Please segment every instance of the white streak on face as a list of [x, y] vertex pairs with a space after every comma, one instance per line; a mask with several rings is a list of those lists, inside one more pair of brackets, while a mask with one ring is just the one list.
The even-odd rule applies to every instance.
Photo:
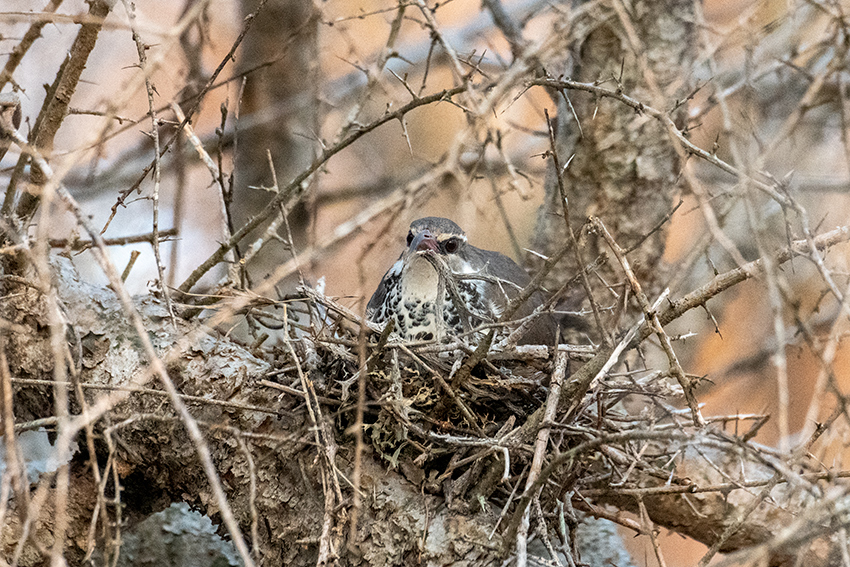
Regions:
[[478, 273], [479, 270], [473, 268], [471, 264], [456, 255], [448, 255], [445, 257], [446, 263], [452, 272], [458, 274], [473, 274]]

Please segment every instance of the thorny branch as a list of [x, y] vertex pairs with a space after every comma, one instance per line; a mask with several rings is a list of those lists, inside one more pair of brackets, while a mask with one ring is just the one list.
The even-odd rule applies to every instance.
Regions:
[[[109, 259], [107, 248], [100, 233], [94, 228], [70, 193], [54, 178], [50, 167], [38, 151], [15, 132], [10, 134], [24, 153], [28, 154], [45, 177], [43, 195], [51, 195], [54, 191], [57, 195], [75, 215], [77, 221], [88, 233], [95, 245], [95, 254], [114, 291], [120, 300], [137, 333], [154, 372], [160, 379], [168, 394], [171, 402], [181, 415], [182, 420], [195, 445], [198, 455], [211, 486], [224, 520], [242, 559], [248, 567], [254, 564], [235, 518], [232, 513], [215, 467], [212, 461], [208, 446], [195, 420], [189, 412], [172, 381], [161, 358], [157, 354], [145, 329], [144, 322], [136, 309], [113, 264]], [[82, 428], [108, 410], [110, 405], [108, 401], [92, 407], [90, 414], [70, 421], [64, 430], [66, 438], [70, 439]], [[67, 446], [70, 441], [65, 441], [60, 447]]]
[[282, 203], [289, 209], [299, 197], [304, 182], [317, 171], [332, 157], [366, 134], [384, 124], [401, 118], [412, 110], [432, 103], [450, 99], [451, 97], [464, 91], [466, 87], [462, 85], [424, 97], [416, 99], [395, 111], [386, 114], [380, 118], [350, 134], [333, 146], [323, 150], [321, 155], [314, 160], [312, 164], [281, 189], [262, 211], [237, 230], [229, 240], [221, 244], [217, 250], [206, 260], [198, 266], [178, 288], [181, 292], [188, 293], [202, 276], [224, 259], [226, 254], [249, 233], [270, 217], [275, 214]]
[[682, 387], [686, 401], [692, 413], [694, 425], [698, 427], [705, 425], [705, 421], [701, 414], [694, 392], [694, 386], [683, 370], [674, 351], [669, 337], [665, 332], [659, 321], [658, 315], [651, 306], [630, 266], [623, 249], [618, 245], [599, 218], [593, 217], [589, 221], [592, 228], [600, 233], [606, 241], [620, 263], [625, 273], [633, 292], [639, 303], [644, 316], [645, 323], [658, 337], [667, 356], [671, 372]]
[[[817, 436], [837, 433], [838, 420], [850, 421], [836, 364], [846, 339], [847, 276], [824, 251], [850, 239], [847, 225], [827, 231], [812, 223], [800, 194], [791, 192], [787, 179], [776, 180], [766, 158], [804, 127], [813, 110], [837, 98], [843, 117], [846, 108], [843, 57], [834, 57], [819, 68], [805, 58], [838, 45], [820, 38], [793, 56], [762, 66], [730, 88], [718, 90], [708, 107], [717, 102], [728, 130], [735, 126], [727, 99], [762, 78], [791, 70], [804, 79], [799, 100], [754, 160], [746, 160], [738, 139], [732, 143], [732, 160], [691, 140], [694, 126], [675, 123], [670, 112], [685, 102], [665, 103], [658, 88], [651, 97], [652, 107], [631, 95], [617, 79], [617, 88], [604, 88], [605, 82], [538, 79], [543, 67], [559, 68], [575, 30], [600, 29], [616, 20], [625, 27], [624, 39], [638, 55], [648, 53], [649, 39], [638, 37], [631, 4], [596, 2], [572, 10], [568, 25], [562, 5], [549, 5], [556, 33], [534, 42], [528, 18], [497, 0], [483, 3], [508, 43], [513, 61], [500, 66], [469, 48], [469, 41], [438, 23], [436, 4], [418, 0], [399, 2], [393, 8], [325, 21], [341, 29], [346, 21], [390, 13], [389, 35], [365, 78], [336, 90], [327, 107], [349, 108], [331, 140], [314, 162], [280, 190], [267, 207], [234, 233], [180, 285], [185, 298], [211, 269], [260, 224], [291, 210], [305, 196], [311, 177], [328, 166], [329, 160], [380, 126], [398, 119], [411, 152], [417, 141], [404, 121], [413, 110], [445, 101], [464, 111], [468, 126], [449, 152], [417, 180], [367, 203], [337, 228], [279, 267], [250, 293], [221, 292], [219, 304], [206, 324], [228, 329], [215, 338], [223, 345], [244, 341], [229, 327], [238, 313], [279, 324], [276, 343], [271, 333], [253, 333], [247, 343], [254, 354], [274, 361], [273, 370], [255, 383], [240, 386], [272, 391], [295, 406], [186, 394], [181, 354], [210, 335], [200, 326], [175, 339], [172, 349], [156, 353], [142, 321], [106, 254], [105, 246], [148, 241], [156, 250], [165, 235], [155, 222], [152, 234], [103, 240], [46, 161], [50, 144], [28, 143], [10, 130], [18, 130], [13, 114], [20, 104], [3, 106], [0, 142], [4, 152], [13, 142], [22, 150], [4, 201], [2, 229], [9, 237], [0, 254], [19, 254], [33, 261], [38, 278], [10, 272], [0, 276], [3, 287], [37, 294], [49, 307], [45, 324], [53, 361], [68, 360], [77, 364], [55, 364], [40, 379], [12, 376], [6, 343], [0, 341], [0, 391], [6, 452], [12, 473], [0, 483], [0, 518], [8, 519], [13, 505], [29, 512], [12, 561], [21, 559], [40, 510], [55, 504], [56, 529], [51, 558], [59, 565], [73, 518], [72, 463], [44, 478], [37, 491], [26, 491], [23, 461], [17, 458], [16, 432], [57, 426], [63, 451], [77, 432], [84, 432], [90, 454], [97, 452], [96, 436], [103, 434], [109, 452], [105, 460], [91, 459], [91, 475], [98, 490], [96, 510], [86, 534], [87, 560], [96, 544], [97, 522], [114, 524], [111, 536], [120, 539], [124, 508], [119, 470], [134, 449], [119, 434], [146, 421], [182, 422], [212, 488], [213, 500], [245, 563], [259, 562], [290, 533], [273, 526], [279, 515], [265, 513], [280, 503], [268, 497], [267, 463], [254, 453], [258, 439], [282, 443], [286, 450], [306, 446], [315, 465], [323, 498], [313, 525], [317, 529], [297, 532], [299, 546], [313, 545], [318, 564], [330, 564], [370, 544], [364, 535], [386, 493], [377, 483], [364, 490], [375, 477], [416, 487], [405, 503], [422, 521], [396, 539], [417, 543], [424, 561], [434, 557], [434, 534], [444, 530], [446, 509], [452, 513], [496, 504], [508, 520], [507, 552], [517, 551], [517, 562], [526, 562], [532, 520], [540, 522], [539, 536], [550, 550], [556, 534], [570, 563], [572, 532], [561, 525], [556, 531], [551, 518], [573, 505], [649, 536], [658, 561], [663, 561], [662, 547], [652, 535], [656, 525], [664, 525], [655, 503], [665, 497], [678, 497], [680, 508], [689, 494], [721, 495], [739, 520], [719, 514], [703, 565], [718, 552], [735, 549], [763, 503], [792, 508], [778, 490], [787, 486], [789, 493], [822, 496], [818, 491], [833, 490], [820, 504], [808, 505], [777, 536], [750, 548], [755, 559], [767, 563], [824, 535], [821, 525], [843, 526], [845, 495], [838, 480], [848, 476], [813, 459], [800, 459]], [[588, 297], [603, 345], [564, 345], [529, 352], [508, 344], [501, 352], [490, 350], [493, 332], [473, 350], [463, 340], [507, 322], [518, 305], [538, 290], [545, 273], [571, 250], [580, 267], [583, 240], [569, 225], [567, 190], [560, 175], [566, 168], [556, 148], [556, 132], [547, 115], [544, 122], [504, 127], [513, 105], [537, 106], [521, 87], [540, 86], [615, 100], [635, 110], [636, 121], [646, 118], [663, 124], [685, 156], [736, 177], [745, 200], [760, 192], [797, 220], [803, 238], [796, 240], [786, 218], [785, 248], [777, 252], [759, 231], [758, 260], [748, 262], [729, 231], [732, 206], [718, 205], [726, 195], [693, 185], [692, 163], [682, 173], [709, 228], [678, 278], [683, 284], [699, 257], [707, 257], [714, 278], [686, 284], [693, 290], [683, 294], [676, 286], [652, 305], [642, 292], [626, 252], [606, 229], [608, 211], [597, 211], [593, 224], [604, 235], [629, 280], [629, 290], [616, 297], [626, 303], [633, 291], [644, 318], [627, 325]], [[507, 170], [513, 186], [540, 173], [526, 164], [515, 166], [528, 151], [527, 144], [517, 154], [500, 146], [506, 135], [525, 130], [529, 138], [549, 139], [570, 240], [552, 256], [499, 320], [470, 331], [465, 337], [446, 337], [445, 344], [407, 344], [372, 339], [377, 330], [322, 290], [302, 284], [295, 294], [275, 294], [273, 286], [298, 268], [309, 272], [313, 261], [348, 242], [377, 217], [396, 223], [434, 192], [444, 179], [462, 179], [462, 197], [472, 196], [484, 161], [489, 176]], [[778, 356], [798, 346], [785, 324], [792, 320], [819, 366], [818, 392], [839, 406], [806, 444], [791, 456], [747, 443], [767, 419], [765, 416], [702, 417], [686, 367], [678, 357], [684, 350], [663, 327], [747, 279], [768, 274], [777, 342], [767, 350]], [[107, 385], [85, 381], [64, 334], [75, 322], [64, 320], [48, 262], [48, 245], [75, 251], [88, 248], [100, 263], [132, 324], [151, 369], [137, 369], [128, 381]], [[240, 504], [212, 461], [213, 431], [228, 431], [244, 458], [250, 483], [242, 516], [229, 509]], [[813, 293], [813, 310], [829, 320], [828, 339], [798, 304], [800, 295], [790, 288], [781, 267], [795, 256], [813, 264], [824, 290]], [[15, 85], [12, 74], [46, 22], [78, 22], [89, 32], [103, 28], [103, 17], [52, 15], [60, 2], [50, 1], [44, 13], [28, 18], [30, 28], [9, 59], [0, 78]], [[53, 388], [53, 413], [16, 422], [13, 393], [23, 388]], [[357, 121], [391, 74], [414, 100], [400, 107], [395, 101], [365, 127]], [[7, 222], [19, 193], [14, 189], [28, 159], [35, 178], [44, 175], [35, 197], [18, 200], [19, 211], [42, 214], [25, 230]], [[422, 71], [422, 88], [438, 76], [437, 67], [464, 84], [419, 98], [412, 79], [389, 63], [400, 61]], [[49, 238], [57, 195], [91, 239]], [[203, 100], [235, 52], [257, 12], [241, 26], [239, 36], [185, 117], [178, 116], [181, 129], [197, 116]], [[667, 357], [667, 372], [634, 364], [638, 347], [654, 334]], [[688, 447], [698, 447], [705, 470], [714, 469], [724, 481], [696, 480], [673, 467], [687, 460]], [[254, 417], [253, 430], [243, 430], [190, 414], [197, 407]], [[415, 21], [429, 35], [419, 46], [428, 52], [423, 66], [410, 61], [405, 23]], [[143, 399], [168, 400], [177, 413], [117, 412], [117, 403]], [[80, 80], [77, 44], [50, 90], [51, 96]], [[641, 523], [585, 498], [627, 497], [640, 513]], [[740, 458], [746, 469], [769, 472], [768, 478], [737, 476], [735, 467], [708, 456], [710, 448]], [[707, 22], [700, 21], [712, 76], [720, 77], [713, 52], [724, 46]], [[119, 206], [162, 161], [175, 137], [155, 149], [155, 160], [129, 189], [122, 185]], [[722, 273], [711, 264], [709, 245], [718, 244], [730, 253], [738, 267]], [[154, 61], [143, 73], [155, 143], [160, 110], [152, 102]], [[636, 416], [618, 404], [627, 394], [648, 399], [652, 411]], [[834, 6], [814, 6], [834, 24], [829, 33], [847, 33], [840, 13]], [[349, 437], [352, 422], [357, 427], [356, 480], [349, 482]], [[0, 319], [0, 331], [27, 333], [28, 322]], [[593, 264], [577, 275], [589, 295], [590, 279], [602, 277]], [[748, 212], [753, 231], [766, 215], [753, 199]], [[193, 136], [192, 144], [216, 178], [218, 167]], [[70, 108], [67, 100], [42, 114], [58, 117], [56, 128]], [[485, 140], [499, 139], [499, 162], [490, 163]], [[355, 420], [347, 388], [356, 380], [360, 388]], [[279, 423], [301, 422], [286, 435], [267, 430]], [[757, 26], [753, 13], [741, 17], [737, 31]], [[683, 393], [689, 408], [684, 413], [668, 404]], [[725, 429], [756, 421], [744, 434], [726, 434]], [[251, 550], [238, 530], [251, 524]], [[566, 361], [587, 361], [571, 376]], [[43, 136], [52, 128], [39, 123], [31, 130]], [[668, 387], [669, 373], [677, 378], [682, 391]], [[177, 27], [196, 21], [205, 4]], [[280, 222], [273, 221], [264, 237], [273, 237]], [[641, 55], [638, 67], [655, 83]], [[733, 501], [737, 494], [751, 498], [742, 507]], [[809, 423], [818, 419], [817, 404], [810, 408]], [[472, 74], [488, 78], [482, 86], [471, 81]], [[517, 97], [506, 108], [499, 106], [512, 93]], [[147, 387], [155, 374], [163, 388]], [[401, 505], [391, 513], [408, 519]], [[322, 131], [307, 136], [322, 144]], [[116, 494], [106, 497], [110, 477]], [[80, 416], [70, 400], [80, 398]], [[301, 461], [304, 486], [311, 487]], [[495, 197], [506, 195], [492, 182]], [[86, 393], [100, 392], [90, 404]]]
[[715, 154], [699, 147], [688, 139], [684, 133], [674, 124], [667, 111], [662, 111], [633, 98], [619, 90], [612, 90], [601, 86], [597, 83], [583, 83], [569, 80], [535, 79], [527, 82], [527, 86], [543, 86], [556, 89], [577, 90], [588, 92], [597, 96], [612, 98], [634, 108], [636, 112], [647, 115], [659, 121], [673, 132], [677, 140], [687, 152], [702, 159], [739, 179], [746, 179], [771, 198], [784, 207], [792, 207], [791, 201], [773, 184], [751, 177], [720, 158]]

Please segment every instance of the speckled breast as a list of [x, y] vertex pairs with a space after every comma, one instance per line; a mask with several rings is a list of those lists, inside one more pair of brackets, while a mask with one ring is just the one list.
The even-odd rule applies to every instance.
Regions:
[[[395, 332], [406, 340], [415, 341], [426, 341], [433, 340], [437, 337], [435, 301], [420, 297], [402, 295], [400, 281], [388, 287], [386, 301], [374, 316], [375, 322], [382, 324], [392, 318], [395, 323]], [[462, 314], [447, 292], [443, 298], [443, 318], [446, 334], [457, 335], [471, 329], [492, 318], [493, 314], [488, 311], [479, 286], [473, 281], [461, 281], [457, 286], [461, 300], [467, 312]]]

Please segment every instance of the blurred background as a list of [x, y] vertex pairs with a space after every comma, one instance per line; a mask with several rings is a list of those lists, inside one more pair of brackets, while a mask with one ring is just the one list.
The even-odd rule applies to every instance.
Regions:
[[[163, 158], [159, 230], [177, 229], [177, 239], [161, 244], [167, 286], [176, 286], [273, 197], [275, 179], [281, 188], [347, 134], [416, 99], [458, 85], [458, 74], [415, 3], [400, 4], [385, 0], [269, 1], [229, 62], [226, 56], [259, 3], [254, 0], [194, 2], [148, 0], [135, 3], [135, 25], [145, 43], [161, 133], [170, 137], [177, 123], [172, 102], [188, 111], [216, 68], [225, 63], [190, 124], [222, 176], [216, 181], [191, 142], [183, 136]], [[487, 116], [487, 128], [472, 124], [458, 103], [432, 103], [377, 128], [340, 152], [301, 185], [305, 196], [287, 214], [292, 245], [283, 224], [270, 236], [264, 224], [241, 243], [240, 255], [259, 246], [240, 282], [251, 288], [288, 263], [277, 288], [285, 293], [300, 275], [358, 313], [402, 249], [409, 222], [422, 216], [448, 216], [465, 229], [472, 244], [527, 261], [543, 199], [549, 144], [544, 110], [555, 116], [558, 99], [541, 87], [518, 86]], [[811, 232], [818, 234], [850, 221], [847, 60], [846, 2], [797, 3], [786, 0], [708, 0], [697, 9], [695, 59], [684, 82], [693, 87], [687, 105], [687, 135], [694, 144], [743, 169], [778, 179], [806, 211]], [[688, 373], [708, 379], [698, 393], [706, 414], [772, 414], [778, 412], [776, 308], [785, 330], [788, 384], [787, 429], [792, 440], [811, 431], [850, 387], [847, 319], [814, 262], [798, 259], [782, 267], [781, 306], [772, 305], [764, 278], [753, 279], [708, 302], [708, 311], [694, 311], [670, 326], [681, 362]], [[119, 193], [136, 183], [153, 156], [147, 100], [125, 5], [118, 3], [108, 18], [55, 142], [54, 169], [68, 169], [64, 181], [108, 239], [151, 232], [153, 183], [149, 175], [119, 203]], [[664, 247], [665, 279], [675, 299], [736, 265], [716, 233], [720, 229], [747, 262], [789, 244], [788, 213], [768, 199], [747, 204], [736, 191], [736, 180], [716, 166], [691, 156], [679, 166], [707, 189], [704, 203], [681, 185], [668, 188], [673, 201], [684, 201], [669, 220]], [[26, 134], [76, 34], [75, 16], [88, 12], [83, 0], [66, 0], [50, 15], [44, 1], [18, 0], [0, 12], [0, 57], [7, 56], [36, 18], [48, 22], [5, 88], [21, 94]], [[499, 77], [513, 60], [512, 45], [479, 0], [457, 0], [429, 6], [442, 34], [481, 83]], [[537, 0], [506, 0], [500, 4], [529, 41], [554, 32], [578, 6]], [[113, 261], [123, 269], [134, 249], [141, 253], [126, 282], [134, 294], [156, 289], [157, 273], [150, 244], [112, 246]], [[817, 457], [840, 468], [847, 443], [847, 428], [837, 423], [817, 446]], [[666, 539], [668, 565], [690, 565], [704, 547], [674, 535]], [[826, 268], [840, 291], [847, 289], [849, 249], [844, 244], [826, 252]], [[51, 232], [59, 252], [77, 236], [71, 216], [56, 215]], [[106, 282], [89, 253], [68, 252], [87, 279]], [[225, 263], [203, 277], [199, 291], [214, 290], [231, 276]], [[780, 427], [773, 418], [759, 431], [758, 442], [779, 445]], [[646, 541], [632, 541], [636, 565], [655, 565]], [[4, 188], [20, 155], [13, 147], [0, 164]], [[819, 353], [830, 333], [838, 338], [831, 367]], [[816, 333], [814, 349], [796, 327], [801, 318]], [[231, 198], [230, 216], [224, 214], [223, 200]]]

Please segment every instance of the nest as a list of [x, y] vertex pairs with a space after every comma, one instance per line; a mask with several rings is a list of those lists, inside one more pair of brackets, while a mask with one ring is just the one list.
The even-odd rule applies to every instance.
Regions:
[[[635, 502], [622, 502], [629, 490], [665, 487], [671, 495], [694, 489], [694, 477], [682, 477], [676, 470], [689, 455], [688, 445], [706, 433], [697, 433], [688, 410], [680, 410], [668, 400], [682, 400], [682, 391], [670, 375], [659, 371], [609, 373], [601, 381], [592, 367], [601, 349], [591, 345], [517, 346], [507, 350], [492, 349], [476, 360], [477, 348], [462, 337], [451, 337], [445, 342], [400, 342], [384, 329], [375, 328], [335, 301], [311, 289], [301, 288], [298, 294], [285, 298], [286, 312], [277, 325], [284, 333], [276, 351], [279, 379], [287, 388], [301, 390], [305, 372], [314, 377], [315, 399], [335, 407], [335, 424], [339, 432], [362, 433], [362, 438], [386, 464], [426, 492], [444, 497], [450, 509], [466, 512], [495, 507], [499, 524], [513, 538], [530, 506], [539, 520], [541, 538], [552, 548], [549, 536], [557, 536], [562, 553], [574, 553], [570, 530], [576, 527], [579, 515], [572, 506], [599, 517], [617, 519], [619, 515], [591, 502], [585, 494], [636, 510]], [[767, 420], [762, 416], [739, 416], [751, 435]], [[629, 401], [638, 398], [648, 402], [646, 410], [636, 413], [628, 409]]]

